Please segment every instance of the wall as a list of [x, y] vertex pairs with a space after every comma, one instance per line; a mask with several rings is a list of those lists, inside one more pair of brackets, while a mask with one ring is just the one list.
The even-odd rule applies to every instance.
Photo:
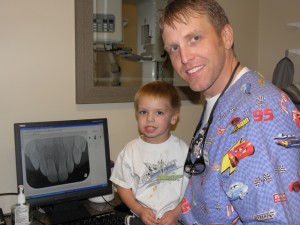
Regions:
[[[116, 159], [118, 153], [127, 142], [138, 136], [132, 103], [76, 105], [75, 100], [75, 71], [74, 0], [53, 0], [49, 1], [41, 0], [1, 0], [0, 15], [0, 121], [1, 128], [0, 133], [0, 174], [1, 180], [0, 193], [17, 192], [16, 181], [13, 123], [19, 122], [93, 118], [96, 117], [107, 117], [109, 122], [109, 128], [111, 152], [112, 159]], [[241, 62], [251, 68], [258, 69], [264, 73], [271, 73], [276, 63], [284, 53], [285, 45], [279, 48], [279, 44], [289, 45], [291, 40], [286, 38], [286, 32], [289, 34], [289, 38], [294, 38], [296, 33], [299, 41], [299, 31], [293, 31], [293, 35], [286, 31], [275, 32], [278, 24], [268, 20], [269, 6], [274, 3], [273, 10], [277, 12], [286, 7], [286, 1], [276, 0], [252, 1], [240, 0], [229, 1], [219, 0], [228, 12], [235, 31], [235, 40], [236, 52]], [[179, 136], [188, 142], [201, 112], [202, 106], [192, 104], [184, 100], [181, 112], [181, 118], [174, 134]], [[289, 7], [294, 10], [286, 13], [288, 22], [297, 20], [299, 5], [298, 0], [287, 0], [292, 3]], [[9, 207], [16, 202], [16, 196], [0, 197], [0, 206], [5, 212], [9, 212]], [[271, 25], [276, 27], [272, 28], [273, 36], [263, 29], [270, 29]], [[262, 38], [260, 34], [272, 36], [272, 38]], [[269, 50], [265, 48], [272, 44]], [[295, 14], [292, 19], [290, 14]]]
[[[132, 103], [108, 104], [99, 104], [77, 105], [75, 101], [75, 69], [74, 0], [53, 0], [49, 1], [41, 0], [1, 0], [0, 15], [0, 115], [0, 156], [0, 174], [1, 180], [0, 193], [17, 192], [16, 180], [13, 123], [19, 122], [93, 118], [108, 117], [111, 153], [111, 158], [115, 160], [119, 152], [128, 141], [138, 136]], [[181, 119], [174, 133], [189, 142], [192, 133], [201, 111], [201, 106], [184, 101], [181, 113]], [[0, 206], [5, 212], [9, 211], [10, 206], [16, 202], [16, 196], [0, 197]]]
[[[292, 22], [300, 22], [300, 17], [299, 13], [300, 5], [300, 0], [289, 0], [285, 1], [279, 0], [264, 0], [259, 2], [260, 15], [259, 22], [259, 48], [258, 67], [259, 71], [271, 80], [275, 68], [277, 63], [285, 56], [285, 50], [288, 49], [295, 48], [300, 49], [300, 29], [295, 30], [288, 27], [286, 24]], [[288, 54], [289, 58], [293, 61], [295, 70], [294, 82], [300, 82], [300, 55]]]
[[257, 69], [258, 61], [257, 54], [258, 56], [258, 43], [259, 37], [258, 33], [259, 19], [259, 0], [229, 0], [217, 0], [222, 5], [226, 12], [229, 20], [234, 30], [234, 42], [235, 52], [239, 60], [243, 65], [255, 70]]

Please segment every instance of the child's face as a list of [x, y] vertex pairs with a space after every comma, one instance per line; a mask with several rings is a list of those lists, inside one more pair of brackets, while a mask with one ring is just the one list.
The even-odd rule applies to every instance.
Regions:
[[139, 131], [143, 134], [143, 138], [146, 142], [151, 143], [161, 143], [165, 141], [169, 138], [170, 134], [170, 127], [176, 123], [180, 112], [176, 112], [172, 109], [168, 100], [164, 99], [156, 98], [145, 96], [140, 98], [138, 102], [137, 117]]

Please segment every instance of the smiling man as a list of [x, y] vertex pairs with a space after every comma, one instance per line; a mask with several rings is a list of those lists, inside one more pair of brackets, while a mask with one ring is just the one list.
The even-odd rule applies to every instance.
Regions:
[[[160, 23], [165, 49], [169, 56], [176, 72], [187, 82], [191, 89], [202, 93], [206, 99], [205, 106], [191, 142], [189, 152], [184, 166], [185, 170], [190, 176], [190, 184], [186, 190], [179, 221], [185, 225], [196, 224], [255, 224], [259, 223], [282, 224], [299, 224], [300, 193], [289, 189], [290, 184], [299, 180], [300, 162], [300, 146], [295, 146], [288, 149], [276, 143], [278, 134], [293, 135], [300, 140], [300, 130], [292, 114], [297, 109], [285, 93], [281, 91], [257, 73], [240, 64], [234, 52], [234, 32], [222, 7], [214, 0], [172, 0], [167, 6], [161, 16]], [[244, 188], [242, 197], [231, 197], [232, 189], [237, 184]], [[238, 145], [240, 140], [245, 140], [246, 147]]]

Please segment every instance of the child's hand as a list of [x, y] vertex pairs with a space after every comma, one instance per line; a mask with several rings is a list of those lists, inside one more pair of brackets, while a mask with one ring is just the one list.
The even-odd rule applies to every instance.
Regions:
[[178, 213], [173, 210], [166, 212], [159, 220], [159, 225], [178, 225]]
[[154, 212], [149, 208], [147, 208], [143, 207], [143, 211], [142, 209], [139, 214], [139, 218], [143, 221], [144, 224], [149, 225], [155, 225], [159, 224], [158, 221], [155, 216]]

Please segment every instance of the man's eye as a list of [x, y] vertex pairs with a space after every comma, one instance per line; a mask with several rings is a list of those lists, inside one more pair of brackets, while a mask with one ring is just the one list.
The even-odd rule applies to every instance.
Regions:
[[200, 36], [196, 35], [198, 36], [194, 36], [192, 39], [192, 42], [196, 42], [200, 40]]
[[147, 112], [143, 110], [138, 112], [141, 116], [142, 115], [147, 114], [145, 113]]
[[170, 52], [174, 52], [178, 50], [179, 48], [176, 44], [174, 47], [173, 45], [170, 49]]

